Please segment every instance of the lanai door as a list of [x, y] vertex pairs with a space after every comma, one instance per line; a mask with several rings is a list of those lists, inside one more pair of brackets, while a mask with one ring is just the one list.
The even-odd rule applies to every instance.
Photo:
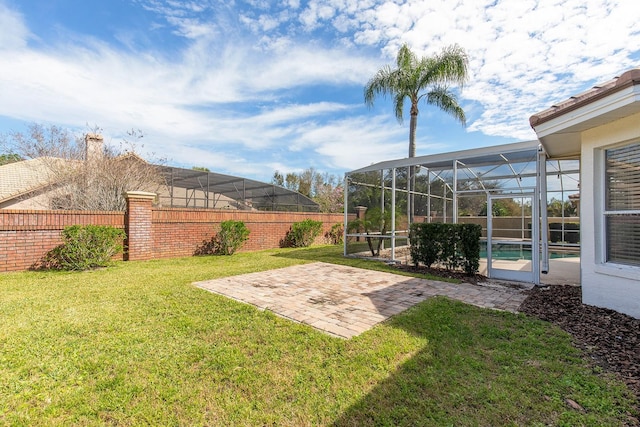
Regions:
[[[493, 195], [488, 195], [487, 248], [487, 262], [488, 274], [489, 278], [528, 282], [538, 284], [540, 280], [540, 271], [539, 222], [532, 219], [531, 212], [538, 212], [538, 199], [534, 193], [525, 194]], [[517, 203], [521, 208], [521, 217], [505, 217], [494, 215], [494, 207], [498, 212], [501, 203]]]

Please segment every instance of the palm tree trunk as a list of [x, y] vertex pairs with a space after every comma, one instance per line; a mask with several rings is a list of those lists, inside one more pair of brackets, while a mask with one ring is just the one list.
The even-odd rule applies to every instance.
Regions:
[[416, 153], [416, 147], [415, 140], [417, 124], [418, 111], [417, 107], [412, 106], [411, 110], [410, 121], [409, 145], [409, 157], [415, 157]]
[[[415, 207], [415, 198], [413, 192], [415, 188], [415, 166], [410, 166], [409, 170], [407, 203], [409, 224], [414, 223]], [[418, 110], [417, 105], [413, 104], [411, 108], [409, 141], [409, 158], [415, 157], [416, 153], [416, 148], [415, 139], [417, 124]]]

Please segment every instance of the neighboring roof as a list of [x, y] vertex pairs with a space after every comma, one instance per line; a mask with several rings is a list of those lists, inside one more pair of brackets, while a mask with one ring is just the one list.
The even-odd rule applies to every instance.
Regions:
[[[160, 171], [165, 177], [167, 185], [192, 190], [198, 190], [224, 196], [234, 200], [241, 206], [266, 210], [282, 210], [315, 211], [319, 209], [318, 204], [309, 198], [297, 192], [276, 185], [234, 176], [166, 166], [160, 166]], [[66, 160], [49, 157], [39, 158], [16, 162], [0, 166], [0, 203], [28, 195], [52, 185], [49, 171], [52, 162], [66, 162]], [[145, 161], [134, 154], [128, 154], [122, 157]], [[184, 197], [176, 202], [176, 206], [184, 206]]]
[[52, 184], [48, 173], [51, 162], [63, 160], [49, 157], [44, 157], [29, 160], [14, 162], [0, 166], [0, 202], [4, 202], [10, 200], [35, 192]]
[[552, 157], [572, 156], [580, 154], [580, 133], [591, 128], [640, 112], [640, 67], [628, 71], [610, 81], [600, 84], [585, 92], [574, 96], [530, 117], [530, 125], [536, 132], [547, 153]]

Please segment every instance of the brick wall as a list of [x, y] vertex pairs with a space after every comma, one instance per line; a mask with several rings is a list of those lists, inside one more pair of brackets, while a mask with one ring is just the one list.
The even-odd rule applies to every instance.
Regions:
[[15, 271], [26, 270], [37, 264], [47, 252], [61, 243], [61, 232], [66, 226], [77, 225], [107, 225], [124, 229], [124, 212], [64, 211], [22, 210], [0, 210], [0, 271]]
[[129, 234], [126, 244], [130, 248], [126, 259], [133, 260], [193, 256], [203, 243], [211, 240], [219, 223], [226, 220], [243, 220], [250, 231], [249, 241], [243, 246], [242, 251], [250, 251], [279, 247], [292, 223], [309, 218], [323, 223], [323, 233], [316, 243], [324, 243], [324, 235], [334, 224], [343, 222], [343, 214], [300, 213], [294, 212], [276, 212], [166, 208], [151, 209], [151, 200], [134, 196], [127, 213], [118, 212], [65, 211], [19, 210], [0, 210], [0, 272], [27, 270], [37, 264], [48, 251], [61, 243], [61, 231], [68, 225], [108, 225], [123, 229]]
[[154, 237], [153, 258], [165, 258], [187, 256], [193, 255], [205, 243], [211, 240], [216, 231], [215, 227], [221, 222], [227, 220], [243, 221], [250, 231], [249, 239], [240, 251], [250, 251], [280, 247], [281, 242], [285, 237], [292, 224], [307, 219], [312, 219], [323, 223], [323, 231], [315, 243], [325, 243], [324, 234], [329, 231], [334, 224], [338, 223], [342, 224], [344, 219], [343, 214], [299, 213], [295, 212], [277, 212], [191, 209], [168, 208], [166, 209], [153, 209], [152, 226], [152, 233]]

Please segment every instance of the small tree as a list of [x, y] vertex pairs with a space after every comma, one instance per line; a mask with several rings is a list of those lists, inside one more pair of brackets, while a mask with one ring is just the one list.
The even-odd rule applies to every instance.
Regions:
[[333, 186], [330, 184], [323, 184], [317, 188], [316, 193], [312, 199], [319, 205], [320, 212], [331, 213], [340, 213], [344, 211], [344, 189], [342, 185]]
[[[148, 163], [136, 153], [134, 143], [123, 141], [125, 148], [116, 149], [103, 146], [101, 135], [87, 134], [82, 137], [75, 137], [65, 129], [54, 126], [47, 128], [37, 124], [32, 124], [27, 134], [17, 132], [10, 135], [12, 143], [17, 153], [24, 158], [40, 158], [40, 167], [44, 164], [46, 179], [50, 187], [50, 209], [124, 211], [127, 205], [122, 193], [129, 191], [145, 191], [156, 192], [166, 184], [157, 166]], [[129, 136], [138, 139], [142, 138], [139, 131], [131, 130]]]
[[272, 183], [279, 186], [284, 187], [285, 185], [284, 176], [277, 170], [276, 170], [272, 179]]
[[555, 217], [566, 217], [577, 216], [577, 207], [575, 202], [568, 200], [564, 201], [554, 198], [552, 198], [548, 204], [547, 208], [548, 216]]
[[341, 181], [337, 176], [327, 173], [321, 173], [313, 168], [309, 168], [299, 173], [290, 172], [285, 175], [276, 170], [272, 179], [272, 183], [300, 193], [310, 198], [319, 205], [320, 212], [333, 213], [343, 212], [344, 204], [344, 192]]
[[[496, 217], [511, 216], [521, 216], [523, 213], [523, 209], [525, 215], [531, 215], [531, 205], [525, 204], [524, 206], [512, 199], [499, 199], [492, 202], [492, 216]], [[479, 216], [487, 216], [487, 203], [485, 202], [482, 208], [479, 213]]]
[[[371, 252], [372, 256], [379, 256], [384, 238], [375, 236], [385, 235], [391, 227], [391, 210], [383, 210], [378, 207], [367, 209], [364, 219], [356, 219], [348, 223], [348, 229], [349, 233], [366, 233], [365, 239]], [[399, 222], [399, 216], [396, 214], [396, 226]]]

